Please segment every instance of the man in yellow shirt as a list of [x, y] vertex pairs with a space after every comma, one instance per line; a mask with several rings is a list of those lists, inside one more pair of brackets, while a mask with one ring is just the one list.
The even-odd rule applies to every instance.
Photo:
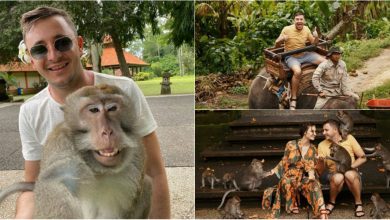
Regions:
[[[275, 42], [275, 47], [278, 47], [284, 41], [284, 48], [285, 52], [305, 47], [308, 40], [312, 44], [318, 44], [318, 35], [315, 31], [314, 36], [313, 35], [308, 27], [304, 26], [305, 22], [304, 16], [302, 12], [297, 12], [294, 17], [294, 22], [292, 25], [284, 27], [280, 35]], [[288, 66], [293, 72], [293, 76], [291, 82], [291, 90], [290, 109], [295, 111], [296, 105], [296, 101], [299, 83], [301, 79], [301, 63], [308, 63], [319, 64], [325, 60], [325, 58], [318, 54], [313, 52], [304, 52], [285, 57], [285, 61]]]
[[342, 189], [345, 181], [355, 200], [355, 217], [361, 217], [365, 215], [362, 205], [361, 196], [361, 179], [359, 174], [356, 168], [360, 166], [367, 161], [366, 159], [364, 151], [354, 137], [350, 134], [348, 135], [346, 140], [344, 142], [342, 139], [339, 128], [339, 124], [336, 120], [328, 119], [323, 125], [323, 132], [325, 140], [321, 142], [318, 146], [318, 156], [321, 158], [325, 158], [330, 155], [330, 147], [333, 142], [338, 144], [346, 149], [350, 155], [352, 160], [351, 169], [343, 174], [336, 172], [336, 166], [335, 162], [328, 159], [325, 159], [326, 168], [328, 169], [328, 172], [321, 176], [326, 178], [326, 181], [330, 181], [330, 198], [329, 203], [326, 207], [330, 215], [335, 207], [336, 198], [339, 193]]

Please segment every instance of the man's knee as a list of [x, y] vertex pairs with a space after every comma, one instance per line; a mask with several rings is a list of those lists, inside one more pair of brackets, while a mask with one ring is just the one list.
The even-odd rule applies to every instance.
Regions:
[[351, 182], [349, 183], [353, 183], [356, 180], [360, 182], [359, 173], [358, 175], [357, 171], [353, 170], [350, 170], [348, 171], [344, 174], [346, 181]]
[[293, 77], [297, 77], [300, 78], [302, 74], [301, 68], [298, 66], [294, 66], [292, 69], [293, 73]]
[[333, 175], [332, 176], [330, 179], [331, 184], [338, 185], [343, 184], [344, 182], [344, 177], [341, 173], [337, 173]]

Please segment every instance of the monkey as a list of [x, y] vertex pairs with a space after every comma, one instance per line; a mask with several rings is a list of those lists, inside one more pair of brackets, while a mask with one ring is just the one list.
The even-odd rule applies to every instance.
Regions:
[[377, 219], [383, 218], [387, 211], [389, 211], [390, 207], [380, 196], [378, 193], [373, 193], [371, 197], [371, 199], [372, 203], [373, 201], [374, 207], [370, 212], [370, 217]]
[[223, 196], [222, 199], [221, 203], [218, 209], [220, 209], [224, 203], [227, 196], [232, 192], [241, 190], [246, 191], [257, 191], [259, 187], [260, 187], [262, 183], [262, 179], [265, 177], [265, 173], [263, 169], [264, 158], [263, 160], [253, 159], [251, 163], [244, 171], [240, 181], [239, 180], [240, 185], [239, 186], [237, 190], [237, 188], [226, 191]]
[[337, 110], [336, 117], [339, 119], [340, 123], [340, 130], [343, 142], [344, 141], [347, 139], [348, 134], [352, 134], [351, 133], [353, 129], [354, 124], [352, 118], [347, 112], [340, 110], [338, 112]]
[[[65, 103], [61, 108], [64, 113], [64, 121], [57, 125], [49, 135], [44, 147], [43, 155], [40, 172], [34, 186], [34, 218], [147, 218], [150, 210], [152, 186], [150, 177], [145, 174], [145, 154], [140, 135], [135, 134], [133, 125], [135, 121], [135, 107], [131, 103], [131, 98], [118, 87], [103, 84], [96, 86], [86, 86], [67, 96]], [[7, 195], [9, 190], [5, 189], [1, 194]]]
[[329, 159], [335, 162], [336, 164], [336, 168], [337, 172], [343, 173], [343, 174], [347, 171], [351, 169], [351, 163], [352, 165], [351, 158], [351, 157], [347, 150], [341, 146], [333, 142], [330, 147], [330, 156], [327, 156], [326, 159]]
[[262, 180], [265, 175], [263, 168], [264, 160], [265, 159], [261, 160], [253, 159], [250, 165], [245, 169], [244, 174], [241, 179], [239, 188], [242, 190], [250, 191], [254, 191], [259, 188], [262, 183]]
[[386, 175], [386, 187], [389, 188], [390, 186], [390, 154], [389, 150], [385, 148], [382, 144], [378, 143], [374, 148], [365, 148], [366, 151], [375, 151], [374, 153], [366, 155], [366, 157], [378, 156], [382, 158], [382, 162], [385, 169]]
[[229, 189], [233, 187], [238, 190], [239, 190], [239, 188], [236, 182], [236, 176], [234, 172], [228, 172], [224, 174], [222, 180], [223, 186], [224, 184], [224, 189], [228, 189], [229, 187]]
[[227, 201], [225, 205], [223, 210], [218, 209], [223, 219], [243, 219], [244, 217], [244, 213], [241, 211], [240, 206], [241, 201], [240, 197], [235, 195]]
[[202, 176], [202, 184], [201, 188], [204, 188], [206, 184], [206, 179], [209, 184], [210, 184], [210, 188], [213, 189], [214, 189], [214, 185], [215, 183], [219, 183], [221, 180], [216, 177], [215, 174], [215, 170], [208, 167], [203, 171]]

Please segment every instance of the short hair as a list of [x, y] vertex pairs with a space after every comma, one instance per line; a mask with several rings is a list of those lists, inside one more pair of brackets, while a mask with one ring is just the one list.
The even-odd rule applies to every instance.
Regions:
[[332, 127], [337, 129], [339, 133], [340, 131], [340, 124], [337, 120], [331, 119], [326, 120], [323, 124], [323, 125], [328, 124]]
[[304, 16], [304, 13], [300, 11], [299, 11], [294, 14], [294, 18], [301, 15]]
[[305, 133], [310, 127], [315, 126], [315, 124], [308, 122], [306, 123], [304, 123], [300, 125], [299, 131], [299, 135], [302, 137], [303, 137]]
[[21, 29], [22, 29], [23, 38], [24, 40], [26, 34], [31, 28], [36, 21], [54, 16], [60, 16], [64, 18], [71, 28], [76, 36], [77, 36], [77, 31], [74, 23], [72, 20], [71, 16], [65, 11], [64, 10], [46, 6], [42, 6], [37, 8], [36, 8], [23, 14], [21, 19], [20, 20]]

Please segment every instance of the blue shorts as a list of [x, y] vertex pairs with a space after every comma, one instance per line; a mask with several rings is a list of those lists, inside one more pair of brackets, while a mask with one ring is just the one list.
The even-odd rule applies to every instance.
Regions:
[[301, 66], [301, 64], [306, 63], [314, 63], [314, 62], [319, 60], [321, 57], [320, 55], [314, 52], [304, 52], [304, 54], [298, 57], [288, 56], [285, 59], [285, 61], [288, 67], [291, 68], [296, 65]]

